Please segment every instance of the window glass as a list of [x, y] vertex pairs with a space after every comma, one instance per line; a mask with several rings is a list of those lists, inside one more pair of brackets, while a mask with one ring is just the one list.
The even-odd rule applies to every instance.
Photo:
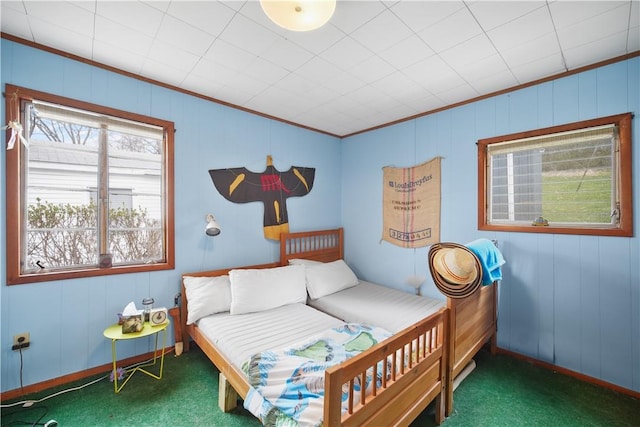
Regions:
[[480, 204], [479, 227], [483, 229], [499, 229], [519, 227], [519, 231], [532, 231], [583, 234], [605, 234], [624, 235], [628, 232], [632, 219], [629, 212], [631, 208], [630, 175], [630, 114], [479, 141], [480, 179], [482, 191], [479, 195]]
[[8, 256], [8, 278], [10, 283], [16, 283], [101, 274], [106, 274], [153, 269], [173, 268], [172, 208], [172, 137], [173, 123], [152, 119], [112, 110], [107, 113], [98, 107], [38, 93], [31, 96], [23, 88], [19, 93], [23, 95], [19, 104], [27, 144], [19, 144], [7, 152], [7, 189], [15, 188], [19, 198], [7, 198], [8, 212], [15, 212], [22, 221], [8, 220], [8, 226], [17, 228], [17, 242], [7, 242], [9, 252], [15, 250], [19, 257]]

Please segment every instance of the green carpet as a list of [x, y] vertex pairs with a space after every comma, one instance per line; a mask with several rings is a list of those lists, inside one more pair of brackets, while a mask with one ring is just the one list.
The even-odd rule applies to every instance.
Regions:
[[[217, 371], [197, 347], [190, 352], [177, 357], [167, 354], [163, 378], [158, 381], [138, 372], [118, 395], [114, 394], [113, 385], [107, 377], [88, 387], [55, 396], [27, 408], [16, 406], [2, 409], [1, 426], [28, 425], [55, 419], [60, 427], [121, 426], [260, 426], [259, 422], [241, 406], [232, 413], [224, 414], [218, 408]], [[484, 351], [476, 357], [477, 367], [455, 392], [455, 411], [442, 425], [446, 427], [471, 426], [640, 426], [640, 400], [556, 373], [504, 355], [492, 356]], [[37, 400], [64, 389], [85, 384], [89, 379], [60, 388], [29, 396], [19, 400]], [[435, 425], [430, 408], [413, 423], [411, 427]]]

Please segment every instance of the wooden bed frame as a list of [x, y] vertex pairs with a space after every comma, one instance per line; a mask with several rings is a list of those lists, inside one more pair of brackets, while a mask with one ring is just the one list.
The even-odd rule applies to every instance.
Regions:
[[[449, 322], [448, 357], [445, 413], [448, 417], [453, 412], [453, 401], [454, 381], [481, 348], [489, 341], [492, 355], [496, 353], [497, 315], [497, 283], [489, 286], [480, 286], [478, 290], [470, 296], [461, 299], [447, 298], [447, 305], [450, 318]], [[290, 259], [301, 258], [327, 262], [344, 258], [344, 232], [342, 228], [337, 229], [290, 233], [284, 233], [280, 235], [280, 265], [287, 265]]]
[[[436, 313], [352, 358], [325, 371], [325, 386], [323, 423], [328, 426], [393, 425], [408, 425], [435, 399], [435, 422], [440, 425], [445, 415], [445, 396], [448, 347], [448, 308], [443, 308]], [[182, 298], [181, 321], [185, 336], [184, 351], [189, 351], [191, 338], [196, 343], [219, 370], [219, 407], [226, 412], [236, 408], [238, 396], [246, 398], [250, 386], [244, 373], [233, 365], [217, 347], [203, 335], [196, 324], [186, 325], [189, 300], [182, 283]], [[380, 387], [374, 388], [372, 393], [357, 400], [348, 402], [348, 410], [342, 414], [341, 398], [344, 389], [353, 390], [354, 384], [363, 381], [367, 371], [375, 375], [379, 366], [387, 366], [387, 361], [391, 361], [391, 369], [382, 375], [384, 379]], [[185, 274], [182, 276], [216, 276], [227, 274], [231, 268], [212, 271]], [[242, 268], [273, 268], [281, 263], [273, 263]], [[408, 364], [394, 363], [398, 360], [408, 360]], [[322, 260], [324, 255], [318, 254], [314, 259]]]

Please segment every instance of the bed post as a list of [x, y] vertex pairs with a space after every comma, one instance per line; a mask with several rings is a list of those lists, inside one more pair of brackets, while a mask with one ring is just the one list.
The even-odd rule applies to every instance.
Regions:
[[181, 277], [181, 291], [182, 299], [181, 297], [180, 317], [181, 329], [184, 333], [185, 336], [182, 343], [182, 348], [184, 352], [188, 352], [190, 349], [190, 336], [187, 332], [187, 314], [188, 310], [187, 306], [188, 302], [187, 300], [187, 296], [183, 280]]
[[441, 390], [435, 400], [435, 421], [436, 425], [440, 425], [446, 418], [447, 405], [449, 401], [448, 390], [449, 390], [448, 377], [448, 373], [451, 372], [449, 365], [451, 359], [450, 350], [451, 335], [449, 331], [451, 330], [450, 319], [451, 321], [450, 310], [446, 308], [442, 320], [442, 324], [437, 328], [439, 329], [438, 334], [443, 349], [442, 356], [440, 363], [440, 374]]
[[219, 372], [219, 388], [218, 405], [220, 409], [224, 412], [229, 412], [237, 407], [237, 403], [238, 395], [234, 388], [231, 385], [223, 374]]
[[497, 333], [497, 281], [485, 286], [480, 286], [474, 293], [463, 298], [447, 298], [447, 306], [450, 311], [449, 346], [450, 350], [447, 377], [447, 391], [446, 416], [450, 416], [453, 411], [453, 401], [454, 381], [481, 348], [489, 341], [492, 353], [495, 352]]
[[448, 319], [446, 332], [448, 333], [446, 350], [447, 352], [446, 365], [446, 372], [444, 376], [445, 392], [444, 417], [450, 416], [453, 410], [453, 393], [454, 389], [453, 385], [454, 379], [455, 357], [456, 328], [455, 301], [451, 298], [447, 297], [447, 315]]

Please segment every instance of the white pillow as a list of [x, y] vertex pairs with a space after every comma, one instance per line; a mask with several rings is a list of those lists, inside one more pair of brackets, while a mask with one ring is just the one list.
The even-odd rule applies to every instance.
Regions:
[[291, 259], [288, 261], [289, 265], [298, 265], [313, 266], [321, 264], [324, 264], [320, 261], [318, 261], [307, 259]]
[[231, 300], [230, 282], [228, 274], [223, 276], [203, 277], [197, 277], [185, 276], [183, 279], [188, 304], [187, 325], [189, 325], [208, 315], [230, 310]]
[[355, 274], [341, 258], [340, 260], [313, 266], [306, 267], [307, 290], [311, 299], [317, 299], [354, 286], [358, 284], [359, 282]]
[[294, 303], [306, 303], [305, 267], [301, 265], [291, 265], [287, 266], [264, 269], [234, 269], [229, 272], [231, 287], [231, 304], [230, 311], [231, 315], [262, 311]]

